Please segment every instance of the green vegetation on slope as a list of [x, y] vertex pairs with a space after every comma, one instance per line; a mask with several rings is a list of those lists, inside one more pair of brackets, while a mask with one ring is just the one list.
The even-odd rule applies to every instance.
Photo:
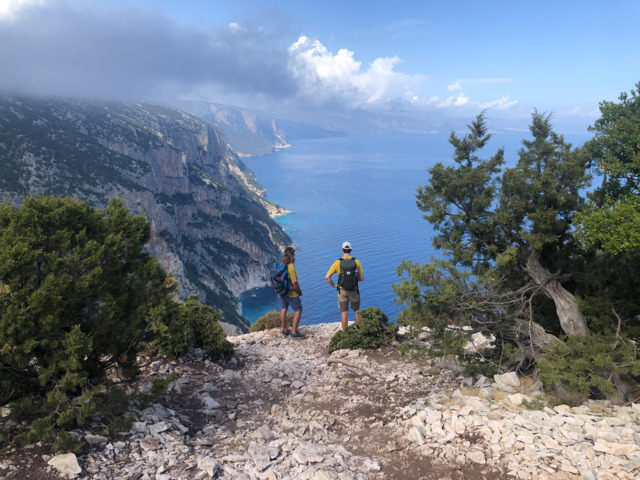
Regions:
[[[417, 204], [436, 231], [432, 241], [443, 257], [422, 265], [404, 261], [398, 268], [398, 275], [408, 275], [394, 288], [398, 304], [406, 306], [398, 321], [406, 325], [426, 326], [443, 332], [447, 325], [470, 326], [470, 331], [491, 334], [497, 338], [485, 358], [501, 370], [533, 370], [538, 364], [546, 385], [560, 385], [582, 395], [623, 398], [637, 385], [638, 351], [626, 338], [639, 339], [640, 299], [640, 243], [637, 238], [640, 149], [640, 97], [634, 92], [621, 95], [619, 104], [604, 102], [600, 106], [602, 116], [591, 129], [597, 136], [580, 148], [574, 148], [552, 129], [551, 116], [534, 112], [530, 128], [531, 138], [523, 141], [516, 166], [503, 169], [503, 150], [485, 159], [480, 156], [491, 139], [482, 112], [469, 127], [469, 132], [464, 138], [451, 133], [454, 164], [448, 167], [440, 162], [429, 169], [429, 182], [418, 189]], [[591, 177], [602, 170], [606, 175], [601, 186], [592, 190]], [[590, 202], [583, 193], [590, 190]]]
[[125, 413], [127, 400], [108, 380], [107, 372], [112, 370], [125, 379], [133, 379], [137, 373], [136, 357], [140, 349], [151, 343], [166, 353], [181, 355], [193, 346], [201, 346], [213, 359], [228, 356], [234, 353], [219, 324], [220, 314], [210, 307], [198, 304], [197, 297], [191, 297], [186, 304], [174, 301], [175, 282], [143, 248], [149, 237], [149, 224], [143, 216], [132, 216], [120, 200], [112, 200], [104, 213], [76, 199], [39, 196], [28, 196], [18, 209], [6, 202], [0, 204], [0, 405], [11, 404], [11, 415], [0, 420], [0, 444], [13, 438], [21, 443], [55, 442], [60, 450], [78, 447], [65, 431], [85, 422], [88, 416], [114, 405], [114, 398], [119, 397], [116, 415]]

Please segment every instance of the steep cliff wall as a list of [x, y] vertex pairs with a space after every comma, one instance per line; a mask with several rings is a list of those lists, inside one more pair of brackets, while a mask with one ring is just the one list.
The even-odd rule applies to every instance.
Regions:
[[278, 118], [277, 119], [266, 113], [259, 113], [238, 107], [202, 102], [185, 101], [175, 104], [178, 108], [211, 121], [218, 125], [224, 132], [228, 142], [235, 151], [246, 156], [256, 156], [270, 154], [277, 150], [289, 147], [289, 141], [313, 138], [326, 138], [344, 134], [340, 132], [331, 131], [305, 123]]
[[142, 104], [51, 99], [0, 97], [0, 193], [12, 202], [20, 203], [23, 194], [29, 192], [77, 196], [102, 209], [114, 195], [122, 198], [133, 212], [145, 214], [151, 220], [152, 234], [148, 246], [164, 267], [179, 279], [182, 298], [191, 293], [201, 293], [201, 300], [220, 309], [225, 321], [246, 331], [249, 323], [240, 316], [236, 296], [242, 291], [266, 284], [266, 265], [280, 254], [280, 247], [291, 241], [270, 215], [281, 210], [263, 197], [264, 191], [253, 175], [230, 149], [220, 129], [212, 123], [173, 108]]

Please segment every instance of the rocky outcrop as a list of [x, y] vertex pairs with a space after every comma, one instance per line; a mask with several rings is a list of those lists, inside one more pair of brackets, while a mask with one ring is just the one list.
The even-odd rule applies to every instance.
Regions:
[[179, 106], [192, 113], [215, 123], [223, 129], [231, 147], [242, 156], [249, 156], [269, 154], [276, 150], [291, 146], [287, 141], [285, 132], [280, 128], [276, 120], [245, 109], [205, 102], [183, 102]]
[[[307, 339], [282, 338], [277, 330], [232, 337], [237, 357], [224, 364], [211, 363], [198, 350], [181, 360], [146, 362], [145, 378], [134, 388], [138, 393], [150, 390], [152, 381], [175, 371], [178, 375], [167, 394], [145, 410], [132, 409], [132, 429], [113, 438], [101, 433], [106, 429], [96, 417], [89, 429], [75, 432], [86, 446], [77, 457], [82, 473], [76, 477], [98, 480], [117, 478], [173, 480], [208, 478], [257, 480], [262, 479], [366, 480], [519, 479], [571, 480], [588, 479], [634, 479], [640, 477], [640, 406], [636, 404], [615, 406], [606, 401], [594, 401], [578, 407], [559, 405], [551, 408], [538, 398], [538, 385], [528, 385], [514, 374], [472, 379], [438, 368], [439, 362], [410, 362], [393, 347], [369, 351], [340, 350], [326, 355], [329, 339], [341, 327], [336, 323], [300, 327]], [[21, 469], [42, 480], [61, 478], [49, 454], [19, 457], [20, 448], [12, 447], [8, 455], [0, 457], [0, 480]]]
[[206, 102], [185, 102], [175, 103], [178, 107], [195, 115], [212, 121], [222, 128], [231, 147], [242, 156], [252, 156], [265, 155], [290, 146], [290, 141], [313, 138], [325, 138], [345, 134], [341, 132], [332, 131], [300, 121], [294, 121], [281, 118], [276, 119], [269, 114], [252, 111], [243, 108]]
[[266, 284], [266, 266], [279, 256], [281, 247], [291, 241], [271, 216], [285, 211], [264, 198], [264, 191], [250, 171], [229, 147], [222, 131], [210, 122], [173, 108], [136, 103], [0, 97], [0, 194], [18, 204], [25, 192], [75, 196], [103, 209], [112, 197], [122, 198], [132, 211], [146, 215], [151, 222], [152, 232], [148, 248], [180, 282], [180, 294], [183, 299], [190, 293], [199, 293], [202, 301], [221, 310], [224, 321], [235, 325], [242, 331], [248, 330], [248, 322], [240, 316], [236, 296], [242, 292]]

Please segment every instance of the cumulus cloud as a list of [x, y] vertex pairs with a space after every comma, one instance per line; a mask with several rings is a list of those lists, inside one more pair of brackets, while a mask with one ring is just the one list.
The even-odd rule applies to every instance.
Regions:
[[463, 93], [461, 92], [456, 95], [443, 99], [436, 96], [428, 99], [427, 104], [438, 108], [458, 107], [470, 104], [470, 99]]
[[467, 107], [471, 109], [482, 110], [486, 109], [503, 110], [508, 110], [513, 108], [519, 103], [515, 100], [513, 100], [507, 95], [495, 100], [485, 101], [472, 100], [470, 96], [465, 91], [465, 86], [472, 85], [485, 85], [501, 83], [513, 82], [515, 79], [505, 78], [477, 78], [473, 79], [460, 79], [455, 81], [447, 86], [447, 90], [454, 94], [444, 99], [436, 96], [429, 98], [426, 103], [430, 106], [443, 109], [454, 107]]
[[341, 48], [336, 54], [332, 54], [320, 41], [302, 36], [288, 48], [290, 58], [289, 65], [293, 76], [301, 83], [300, 93], [319, 102], [338, 100], [351, 107], [382, 105], [401, 99], [411, 102], [416, 99], [411, 87], [421, 83], [424, 77], [419, 75], [409, 75], [398, 72], [394, 69], [401, 61], [397, 56], [377, 58], [365, 68], [354, 57], [354, 52]]

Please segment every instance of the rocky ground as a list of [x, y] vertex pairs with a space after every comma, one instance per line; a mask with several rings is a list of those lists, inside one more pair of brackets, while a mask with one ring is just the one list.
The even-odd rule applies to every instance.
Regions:
[[136, 411], [132, 430], [108, 440], [95, 424], [92, 432], [81, 432], [84, 446], [80, 453], [54, 456], [40, 445], [0, 454], [0, 480], [77, 478], [102, 480], [255, 479], [311, 479], [315, 480], [380, 479], [557, 479], [640, 479], [640, 405], [613, 406], [606, 402], [594, 402], [578, 407], [559, 406], [549, 409], [534, 398], [536, 388], [509, 374], [490, 379], [465, 378], [428, 362], [416, 363], [399, 356], [393, 347], [372, 351], [339, 351], [327, 356], [326, 348], [339, 323], [302, 327], [308, 338], [301, 340], [280, 337], [278, 330], [231, 337], [237, 353], [233, 361], [221, 364], [206, 361], [198, 351], [184, 360], [151, 362], [139, 389], [149, 389], [151, 380], [175, 371], [179, 375], [166, 394], [145, 411]]

